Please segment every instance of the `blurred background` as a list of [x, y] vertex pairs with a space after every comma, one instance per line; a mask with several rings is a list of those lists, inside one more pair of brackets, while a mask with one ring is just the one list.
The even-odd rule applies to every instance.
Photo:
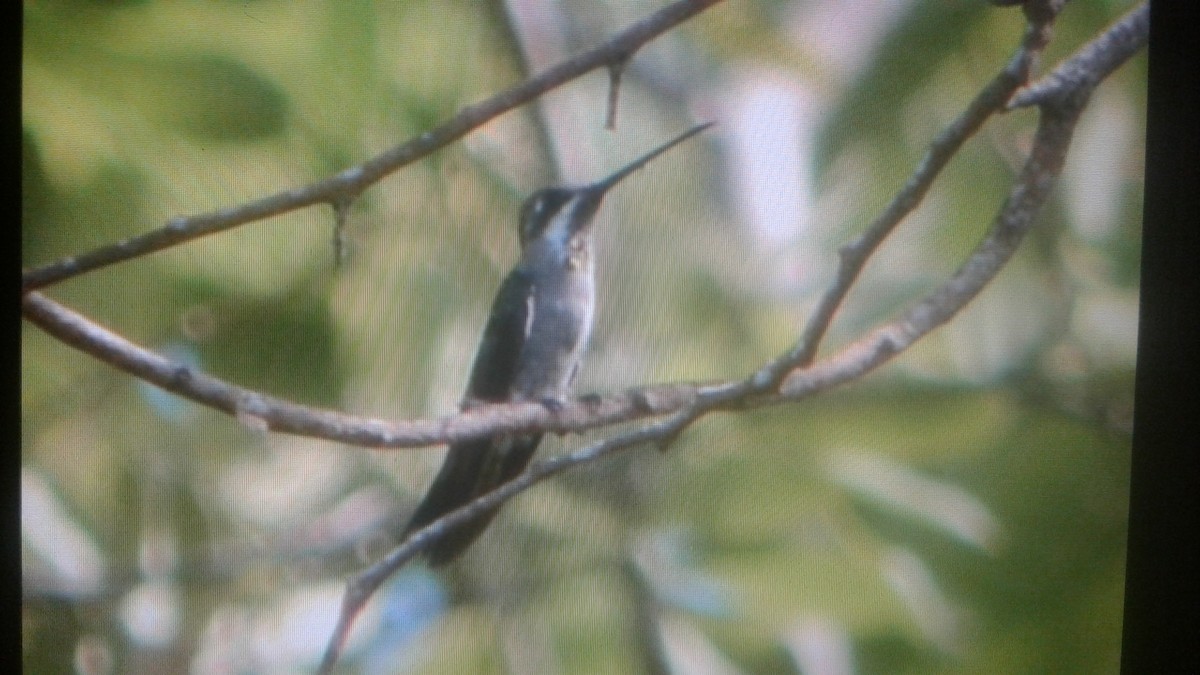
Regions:
[[[853, 384], [792, 406], [702, 419], [664, 454], [643, 447], [544, 483], [514, 500], [462, 560], [437, 572], [413, 564], [385, 586], [360, 617], [341, 668], [344, 673], [1116, 673], [1119, 659], [1138, 288], [1146, 63], [1141, 54], [1101, 86], [1081, 121], [1062, 182], [1017, 257], [967, 310], [891, 364]], [[1010, 58], [1024, 27], [1020, 11], [977, 2], [724, 2], [645, 46], [624, 70], [615, 131], [605, 130], [608, 76], [598, 70], [497, 119], [366, 191], [351, 209], [345, 261], [335, 263], [330, 210], [311, 207], [73, 279], [46, 293], [139, 343], [235, 383], [299, 402], [389, 419], [443, 415], [455, 409], [494, 290], [516, 258], [519, 202], [544, 184], [592, 181], [700, 120], [719, 124], [648, 166], [610, 195], [599, 217], [600, 307], [579, 393], [611, 391], [654, 382], [740, 377], [790, 345], [834, 271], [838, 247], [860, 231], [900, 187], [933, 137]], [[169, 217], [219, 209], [327, 177], [431, 128], [468, 106], [603, 40], [664, 4], [638, 1], [171, 2], [62, 0], [23, 5], [23, 265], [31, 267], [161, 226]], [[22, 335], [22, 630], [26, 673], [286, 673], [312, 670], [333, 627], [345, 578], [386, 552], [439, 464], [443, 449], [379, 451], [262, 432], [136, 381], [24, 324]], [[1027, 109], [994, 119], [957, 156], [921, 207], [875, 257], [833, 325], [824, 354], [899, 312], [942, 282], [981, 238], [1028, 150], [1036, 113]], [[1117, 0], [1068, 4], [1043, 65], [1056, 64], [1134, 4]], [[542, 457], [581, 446], [588, 436], [546, 441]]]

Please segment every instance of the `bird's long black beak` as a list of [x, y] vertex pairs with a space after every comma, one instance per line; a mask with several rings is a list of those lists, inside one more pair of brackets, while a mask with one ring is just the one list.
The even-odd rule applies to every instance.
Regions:
[[692, 128], [673, 139], [663, 144], [603, 179], [587, 187], [587, 191], [594, 194], [597, 200], [612, 187], [631, 174], [644, 166], [656, 157], [693, 136], [712, 126], [714, 122], [706, 122]]
[[582, 230], [590, 225], [607, 191], [628, 176], [644, 166], [654, 158], [711, 126], [713, 122], [707, 122], [696, 126], [649, 152], [598, 182], [581, 188], [576, 192], [577, 200], [572, 212], [571, 228], [572, 232]]

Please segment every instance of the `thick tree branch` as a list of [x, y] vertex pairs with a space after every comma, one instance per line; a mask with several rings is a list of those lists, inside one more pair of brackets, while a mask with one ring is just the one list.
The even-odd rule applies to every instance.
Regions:
[[560, 63], [489, 99], [466, 107], [445, 123], [367, 161], [309, 185], [291, 189], [241, 205], [198, 215], [173, 217], [161, 228], [84, 253], [68, 257], [24, 272], [21, 292], [26, 293], [89, 271], [165, 249], [198, 238], [316, 204], [346, 205], [363, 191], [389, 174], [455, 141], [486, 122], [596, 68], [622, 64], [646, 43], [722, 0], [678, 0], [614, 36], [599, 46]]

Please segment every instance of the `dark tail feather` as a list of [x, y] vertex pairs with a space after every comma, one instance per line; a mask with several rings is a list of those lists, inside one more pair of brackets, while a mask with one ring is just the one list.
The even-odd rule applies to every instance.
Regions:
[[[517, 476], [528, 464], [541, 439], [541, 434], [463, 442], [451, 446], [444, 462], [427, 493], [416, 509], [402, 535], [404, 537]], [[439, 566], [454, 560], [479, 537], [499, 510], [495, 508], [459, 525], [426, 549], [424, 553], [431, 566]]]

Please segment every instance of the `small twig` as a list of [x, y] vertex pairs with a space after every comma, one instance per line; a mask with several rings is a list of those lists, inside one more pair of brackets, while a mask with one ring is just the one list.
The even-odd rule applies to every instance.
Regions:
[[607, 107], [605, 128], [611, 131], [616, 130], [616, 120], [619, 96], [619, 90], [621, 82], [621, 77], [628, 62], [628, 56], [611, 62], [608, 67], [609, 77], [609, 88], [607, 102]]
[[334, 223], [332, 240], [334, 251], [334, 259], [335, 265], [341, 265], [345, 260], [347, 254], [346, 247], [346, 231], [349, 215], [353, 202], [351, 197], [334, 200], [331, 204], [334, 214]]
[[22, 292], [26, 293], [89, 271], [165, 249], [198, 238], [316, 204], [351, 199], [392, 172], [453, 142], [484, 123], [594, 69], [628, 57], [649, 41], [722, 0], [678, 0], [626, 29], [595, 48], [564, 61], [525, 81], [480, 103], [465, 107], [445, 123], [367, 161], [321, 180], [238, 206], [193, 216], [172, 218], [162, 228], [25, 271], [22, 278]]

